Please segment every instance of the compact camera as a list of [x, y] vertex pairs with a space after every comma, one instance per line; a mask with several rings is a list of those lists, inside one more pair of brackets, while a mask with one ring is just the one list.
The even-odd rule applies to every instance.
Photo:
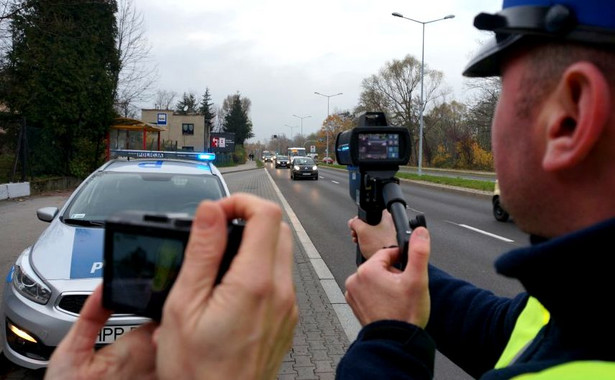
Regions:
[[[137, 211], [125, 211], [113, 215], [107, 219], [105, 225], [103, 287], [103, 306], [117, 313], [128, 313], [148, 317], [160, 322], [162, 314], [162, 308], [181, 267], [192, 224], [192, 218], [184, 214], [160, 214]], [[234, 220], [229, 223], [227, 244], [215, 283], [219, 283], [226, 272], [241, 243], [244, 221]]]

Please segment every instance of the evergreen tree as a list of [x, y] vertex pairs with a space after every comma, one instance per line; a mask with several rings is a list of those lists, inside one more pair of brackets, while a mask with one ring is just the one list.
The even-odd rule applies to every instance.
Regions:
[[184, 91], [182, 99], [177, 102], [176, 107], [176, 112], [183, 115], [190, 114], [195, 114], [197, 111], [197, 103], [196, 96], [191, 93], [185, 93]]
[[103, 139], [115, 115], [113, 108], [113, 94], [117, 85], [118, 57], [115, 41], [117, 31], [115, 22], [116, 2], [112, 0], [25, 0], [14, 15], [12, 21], [12, 45], [7, 57], [7, 64], [2, 73], [4, 79], [1, 96], [12, 112], [24, 118], [28, 126], [32, 168], [32, 174], [67, 174], [83, 176], [99, 165], [104, 150]]
[[252, 129], [252, 124], [248, 117], [248, 111], [243, 107], [243, 103], [247, 104], [250, 102], [243, 102], [239, 94], [229, 97], [232, 98], [230, 110], [225, 116], [223, 127], [224, 132], [235, 133], [235, 141], [236, 145], [243, 145], [244, 141], [254, 136]]
[[199, 113], [203, 115], [204, 119], [205, 127], [207, 131], [211, 131], [213, 127], [214, 123], [215, 114], [212, 110], [213, 104], [211, 101], [211, 96], [207, 87], [206, 90], [202, 98], [199, 109]]

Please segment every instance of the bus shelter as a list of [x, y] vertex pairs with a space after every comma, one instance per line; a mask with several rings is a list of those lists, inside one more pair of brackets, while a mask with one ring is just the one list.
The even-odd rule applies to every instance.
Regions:
[[160, 132], [168, 130], [166, 128], [158, 126], [154, 124], [146, 123], [140, 120], [122, 117], [119, 117], [114, 120], [107, 135], [106, 154], [107, 161], [111, 158], [111, 152], [119, 150], [135, 150], [137, 149], [154, 151], [160, 151], [161, 140], [160, 137]]

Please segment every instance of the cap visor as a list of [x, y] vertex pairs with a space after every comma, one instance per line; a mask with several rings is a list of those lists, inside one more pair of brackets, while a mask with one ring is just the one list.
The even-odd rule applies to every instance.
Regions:
[[523, 35], [515, 34], [511, 34], [502, 39], [493, 38], [484, 45], [481, 48], [477, 54], [469, 62], [463, 72], [463, 76], [470, 77], [485, 77], [500, 76], [500, 60], [502, 52], [521, 39]]

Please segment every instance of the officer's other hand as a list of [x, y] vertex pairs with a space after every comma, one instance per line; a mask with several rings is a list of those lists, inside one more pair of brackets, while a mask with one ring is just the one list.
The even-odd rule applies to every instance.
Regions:
[[428, 322], [430, 311], [430, 301], [428, 283], [428, 266], [430, 251], [430, 236], [428, 230], [423, 227], [415, 228], [410, 237], [407, 267], [403, 272], [393, 266], [397, 261], [399, 253], [399, 248], [381, 249], [367, 261], [359, 266], [355, 274], [351, 275], [346, 282], [346, 298], [353, 311], [363, 326], [379, 320], [395, 320], [404, 321], [424, 328]]

